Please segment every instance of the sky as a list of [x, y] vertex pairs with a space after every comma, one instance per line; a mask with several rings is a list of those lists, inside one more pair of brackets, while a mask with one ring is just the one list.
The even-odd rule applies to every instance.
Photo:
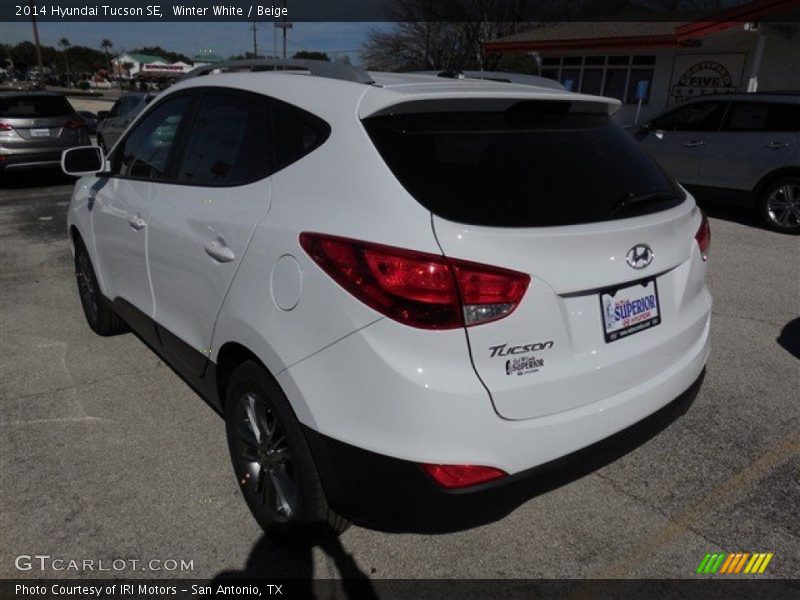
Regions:
[[[202, 50], [208, 50], [225, 57], [252, 51], [252, 32], [250, 23], [203, 22], [181, 23], [134, 23], [38, 22], [41, 44], [57, 47], [57, 41], [63, 37], [68, 38], [72, 44], [98, 48], [102, 38], [109, 38], [114, 44], [113, 52], [118, 53], [140, 47], [158, 45], [169, 51], [180, 52], [191, 57]], [[325, 51], [334, 59], [346, 53], [354, 64], [359, 64], [358, 50], [371, 28], [387, 28], [387, 23], [339, 22], [326, 23], [314, 22], [299, 22], [289, 31], [288, 44], [289, 55], [300, 50]], [[0, 22], [0, 39], [3, 43], [14, 44], [25, 40], [32, 41], [32, 28], [30, 23], [22, 22], [18, 23]], [[274, 26], [270, 23], [258, 23], [257, 34], [259, 54], [272, 54], [274, 47]], [[282, 51], [282, 38], [278, 37], [278, 53]]]

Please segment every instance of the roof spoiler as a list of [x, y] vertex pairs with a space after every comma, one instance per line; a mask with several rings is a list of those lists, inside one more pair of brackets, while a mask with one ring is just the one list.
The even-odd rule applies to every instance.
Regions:
[[366, 84], [374, 84], [373, 78], [363, 69], [342, 63], [305, 59], [254, 59], [236, 60], [214, 63], [198, 67], [187, 73], [181, 80], [212, 74], [216, 72], [251, 72], [274, 71], [305, 71], [314, 76]]

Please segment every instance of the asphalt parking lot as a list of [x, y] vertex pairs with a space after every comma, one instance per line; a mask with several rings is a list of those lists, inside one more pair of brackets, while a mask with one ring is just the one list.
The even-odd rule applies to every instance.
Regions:
[[503, 519], [470, 529], [446, 534], [386, 533], [352, 527], [337, 542], [310, 552], [288, 552], [273, 545], [261, 535], [239, 494], [228, 459], [223, 421], [133, 335], [97, 338], [84, 322], [75, 286], [64, 220], [72, 182], [54, 174], [9, 180], [0, 191], [0, 506], [0, 577], [102, 576], [93, 572], [17, 571], [14, 557], [23, 554], [43, 554], [65, 559], [192, 560], [192, 571], [141, 572], [141, 566], [114, 573], [129, 576], [210, 578], [227, 571], [272, 577], [473, 578], [690, 578], [706, 552], [771, 552], [775, 555], [764, 577], [796, 578], [800, 563], [800, 239], [755, 228], [744, 211], [711, 207], [712, 246], [708, 280], [715, 300], [712, 328], [713, 348], [704, 383], [698, 394], [581, 462], [532, 484], [524, 501]]

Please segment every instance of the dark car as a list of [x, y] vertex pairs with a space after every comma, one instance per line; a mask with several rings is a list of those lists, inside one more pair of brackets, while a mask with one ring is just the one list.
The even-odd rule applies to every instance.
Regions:
[[56, 167], [60, 165], [62, 151], [72, 147], [86, 145], [90, 143], [88, 130], [86, 124], [77, 114], [63, 94], [40, 92], [21, 92], [0, 92], [0, 171], [4, 172], [43, 167]]
[[96, 134], [99, 122], [99, 118], [96, 114], [89, 111], [84, 110], [80, 110], [76, 112], [80, 117], [86, 124], [89, 133], [92, 135]]

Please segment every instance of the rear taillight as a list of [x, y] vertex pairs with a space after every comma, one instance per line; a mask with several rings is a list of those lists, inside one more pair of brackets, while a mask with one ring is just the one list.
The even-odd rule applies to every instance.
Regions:
[[708, 257], [710, 245], [710, 238], [711, 238], [709, 222], [707, 217], [704, 212], [701, 211], [702, 220], [699, 228], [695, 236], [697, 242], [700, 250], [703, 261], [707, 261]]
[[0, 131], [9, 131], [14, 130], [12, 126], [6, 122], [4, 122], [0, 121]]
[[507, 316], [516, 308], [527, 290], [530, 280], [528, 275], [500, 268], [424, 253], [321, 234], [304, 232], [300, 236], [300, 244], [313, 260], [330, 276], [355, 297], [387, 317], [411, 326], [428, 329], [449, 329], [489, 322]]
[[504, 477], [507, 475], [504, 471], [493, 467], [466, 465], [451, 465], [421, 464], [423, 469], [439, 486], [449, 489], [454, 489], [467, 487], [487, 482]]
[[84, 121], [80, 119], [69, 119], [63, 126], [64, 128], [71, 129], [81, 129], [87, 127]]

